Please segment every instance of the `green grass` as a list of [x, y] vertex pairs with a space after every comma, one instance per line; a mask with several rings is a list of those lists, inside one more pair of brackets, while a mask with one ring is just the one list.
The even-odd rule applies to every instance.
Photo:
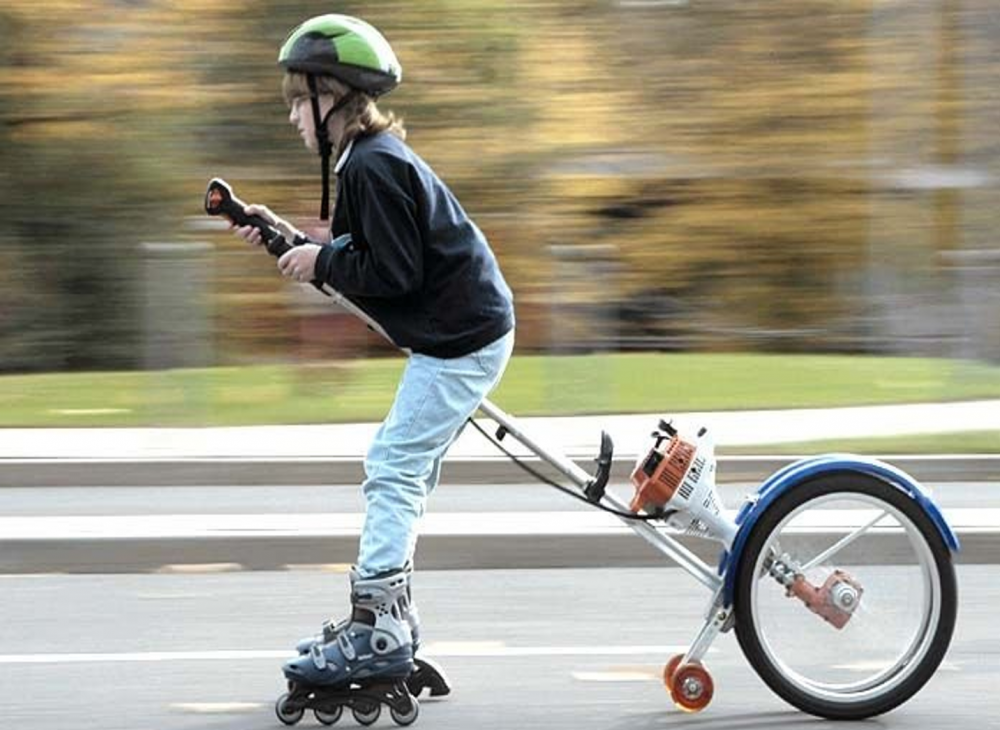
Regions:
[[[665, 414], [679, 411], [811, 407], [1000, 398], [1000, 367], [973, 362], [917, 358], [727, 354], [622, 354], [577, 356], [515, 356], [493, 400], [509, 412], [522, 416], [644, 412]], [[79, 373], [0, 377], [0, 427], [39, 426], [231, 425], [379, 421], [390, 405], [404, 362], [403, 358], [333, 362], [307, 366], [277, 365], [123, 373]]]
[[723, 448], [720, 453], [735, 455], [759, 454], [782, 455], [799, 455], [838, 452], [875, 455], [936, 454], [1000, 454], [1000, 431], [974, 431], [939, 434], [930, 434], [862, 439], [842, 439]]

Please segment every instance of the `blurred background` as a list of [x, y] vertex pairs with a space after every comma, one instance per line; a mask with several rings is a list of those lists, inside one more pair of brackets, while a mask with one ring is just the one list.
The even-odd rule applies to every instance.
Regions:
[[[518, 355], [506, 393], [509, 410], [587, 412], [660, 408], [633, 384], [663, 372], [667, 352], [690, 379], [714, 375], [670, 402], [688, 407], [741, 407], [1000, 395], [1000, 180], [1000, 85], [1000, 15], [990, 0], [808, 0], [797, 2], [645, 0], [353, 2], [243, 2], [238, 7], [181, 0], [4, 1], [0, 14], [0, 400], [3, 425], [192, 424], [374, 418], [390, 397], [398, 357], [377, 374], [392, 351], [317, 294], [279, 278], [269, 257], [247, 247], [203, 215], [202, 198], [210, 177], [225, 177], [245, 200], [265, 203], [303, 227], [316, 223], [320, 160], [303, 148], [281, 101], [277, 51], [290, 28], [311, 15], [333, 11], [361, 16], [383, 30], [403, 64], [405, 82], [381, 104], [405, 118], [411, 145], [448, 183], [491, 241], [517, 299]], [[866, 368], [836, 396], [822, 392], [853, 367]], [[753, 385], [769, 378], [797, 391], [772, 397]], [[336, 396], [339, 405], [316, 403], [317, 388]], [[593, 398], [567, 397], [573, 386]]]

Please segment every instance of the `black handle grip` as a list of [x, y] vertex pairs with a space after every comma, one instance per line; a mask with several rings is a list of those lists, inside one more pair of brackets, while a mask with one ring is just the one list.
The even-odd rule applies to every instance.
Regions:
[[602, 430], [600, 451], [599, 455], [595, 460], [597, 464], [597, 468], [593, 477], [584, 489], [586, 497], [595, 504], [599, 504], [604, 497], [612, 468], [614, 447], [613, 441], [609, 434]]
[[287, 242], [281, 232], [274, 227], [268, 220], [258, 215], [248, 215], [245, 211], [246, 204], [232, 193], [232, 188], [225, 181], [219, 178], [213, 178], [210, 182], [206, 191], [205, 200], [205, 207], [206, 213], [212, 216], [224, 216], [237, 225], [242, 226], [250, 225], [258, 229], [269, 253], [278, 258], [293, 247]]

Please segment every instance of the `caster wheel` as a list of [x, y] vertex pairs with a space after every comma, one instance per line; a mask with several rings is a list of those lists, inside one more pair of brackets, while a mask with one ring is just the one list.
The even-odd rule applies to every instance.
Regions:
[[352, 714], [355, 720], [363, 726], [369, 726], [375, 723], [379, 718], [381, 711], [381, 707], [379, 704], [369, 705], [366, 704], [352, 708]]
[[314, 709], [314, 715], [318, 722], [326, 726], [331, 726], [337, 723], [342, 716], [343, 708], [342, 706], [337, 706], [329, 711], [325, 711], [318, 708]]
[[670, 658], [664, 668], [662, 677], [664, 685], [668, 693], [672, 692], [673, 686], [673, 677], [684, 656], [681, 654], [677, 654]]
[[710, 675], [703, 665], [699, 661], [679, 666], [673, 674], [671, 696], [676, 706], [686, 712], [698, 712], [704, 709], [710, 703], [714, 693], [714, 685]]
[[275, 708], [276, 714], [279, 720], [284, 724], [288, 726], [292, 726], [296, 724], [303, 718], [305, 710], [302, 708], [291, 710], [288, 706], [289, 694], [284, 694], [277, 700]]
[[419, 714], [419, 705], [415, 698], [411, 700], [411, 709], [405, 713], [399, 712], [394, 708], [390, 707], [390, 714], [393, 720], [397, 725], [404, 726], [409, 726], [416, 720]]

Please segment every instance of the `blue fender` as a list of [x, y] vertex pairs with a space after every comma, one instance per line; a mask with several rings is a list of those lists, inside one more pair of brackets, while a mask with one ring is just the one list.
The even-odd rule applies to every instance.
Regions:
[[739, 527], [730, 551], [723, 553], [718, 572], [724, 576], [723, 599], [726, 606], [732, 605], [735, 588], [736, 570], [743, 550], [756, 523], [769, 506], [789, 490], [802, 483], [815, 477], [834, 472], [854, 471], [869, 475], [888, 483], [913, 499], [928, 515], [951, 550], [956, 553], [960, 548], [957, 536], [945, 520], [938, 507], [915, 479], [894, 466], [877, 460], [850, 454], [827, 454], [800, 460], [785, 466], [762, 483], [755, 495], [742, 505], [735, 520]]

